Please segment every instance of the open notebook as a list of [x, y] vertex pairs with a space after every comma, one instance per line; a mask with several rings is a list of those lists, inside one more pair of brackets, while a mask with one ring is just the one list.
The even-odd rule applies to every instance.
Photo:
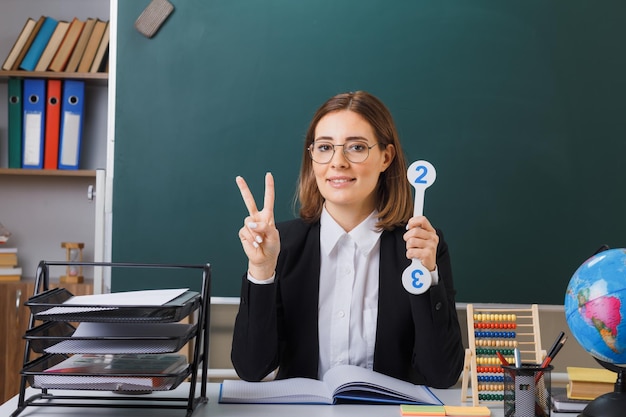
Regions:
[[235, 380], [226, 380], [222, 383], [219, 401], [223, 403], [296, 403], [329, 404], [352, 402], [360, 402], [398, 404], [419, 404], [442, 405], [442, 403], [427, 386], [413, 384], [376, 372], [352, 365], [341, 365], [328, 370], [321, 381], [307, 378], [294, 378], [281, 380], [261, 382], [250, 382]]

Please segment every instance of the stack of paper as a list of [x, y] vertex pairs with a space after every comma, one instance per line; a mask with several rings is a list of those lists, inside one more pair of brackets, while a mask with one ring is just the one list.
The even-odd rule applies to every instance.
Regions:
[[144, 323], [115, 323], [81, 322], [70, 339], [59, 342], [45, 349], [46, 353], [84, 353], [107, 354], [152, 353], [164, 353], [178, 350], [179, 340], [189, 333], [194, 325], [178, 323], [160, 323], [156, 324]]
[[61, 314], [86, 313], [96, 311], [112, 310], [126, 306], [162, 306], [186, 292], [189, 288], [182, 288], [180, 289], [148, 290], [89, 295], [74, 296], [63, 302], [63, 306], [53, 307], [39, 313], [41, 316]]

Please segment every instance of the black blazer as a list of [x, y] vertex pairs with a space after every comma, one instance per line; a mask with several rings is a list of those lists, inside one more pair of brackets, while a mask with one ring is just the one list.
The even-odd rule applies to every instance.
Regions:
[[[249, 282], [245, 274], [242, 279], [241, 299], [234, 330], [231, 358], [236, 371], [243, 380], [259, 381], [278, 367], [277, 378], [304, 377], [317, 378], [319, 355], [318, 326], [318, 311], [320, 260], [320, 222], [309, 224], [300, 219], [277, 224], [280, 235], [281, 247], [274, 284], [258, 285]], [[401, 281], [402, 272], [411, 263], [406, 257], [406, 244], [402, 237], [405, 231], [402, 227], [391, 231], [384, 231], [381, 236], [378, 313], [374, 357], [374, 370], [400, 379], [437, 388], [446, 388], [456, 383], [462, 370], [464, 353], [454, 296], [454, 289], [448, 248], [441, 232], [437, 230], [440, 239], [437, 251], [439, 283], [420, 295], [412, 295], [405, 291]]]

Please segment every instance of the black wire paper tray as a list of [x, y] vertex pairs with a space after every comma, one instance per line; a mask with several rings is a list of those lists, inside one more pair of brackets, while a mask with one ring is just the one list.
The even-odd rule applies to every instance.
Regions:
[[170, 323], [157, 324], [143, 323], [95, 323], [87, 322], [78, 324], [78, 329], [69, 323], [57, 321], [50, 321], [28, 330], [23, 339], [30, 340], [32, 350], [37, 353], [60, 353], [67, 354], [84, 353], [107, 354], [160, 353], [178, 352], [194, 336], [198, 324]]
[[63, 288], [55, 288], [40, 293], [28, 299], [25, 303], [30, 309], [36, 319], [45, 321], [108, 322], [164, 323], [169, 322], [178, 322], [201, 306], [201, 295], [197, 292], [188, 290], [184, 293], [163, 305], [97, 305], [71, 304], [72, 293]]
[[45, 355], [29, 363], [22, 369], [21, 374], [25, 376], [28, 382], [33, 388], [42, 389], [87, 390], [129, 392], [162, 391], [174, 390], [190, 375], [190, 369], [188, 365], [178, 372], [162, 374], [156, 373], [141, 373], [129, 374], [125, 373], [100, 375], [85, 373], [49, 373], [45, 370], [67, 359], [62, 355]]

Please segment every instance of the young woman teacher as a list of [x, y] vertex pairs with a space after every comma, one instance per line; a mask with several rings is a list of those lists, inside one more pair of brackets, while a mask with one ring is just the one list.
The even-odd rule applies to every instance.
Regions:
[[[444, 389], [456, 383], [462, 370], [464, 350], [455, 305], [455, 294], [448, 247], [440, 230], [434, 228], [425, 216], [413, 217], [412, 188], [406, 178], [407, 165], [391, 114], [381, 101], [365, 91], [338, 94], [324, 103], [316, 112], [306, 133], [298, 187], [300, 218], [276, 224], [274, 217], [274, 178], [266, 173], [263, 208], [259, 210], [244, 179], [238, 176], [236, 181], [249, 214], [238, 234], [248, 259], [248, 269], [242, 280], [241, 300], [234, 331], [231, 358], [238, 375], [244, 380], [259, 381], [277, 368], [276, 378], [304, 377], [319, 378], [331, 367], [341, 364], [353, 364], [411, 382]], [[412, 295], [405, 290], [401, 281], [402, 271], [417, 257], [430, 272], [434, 284], [424, 294]]]

